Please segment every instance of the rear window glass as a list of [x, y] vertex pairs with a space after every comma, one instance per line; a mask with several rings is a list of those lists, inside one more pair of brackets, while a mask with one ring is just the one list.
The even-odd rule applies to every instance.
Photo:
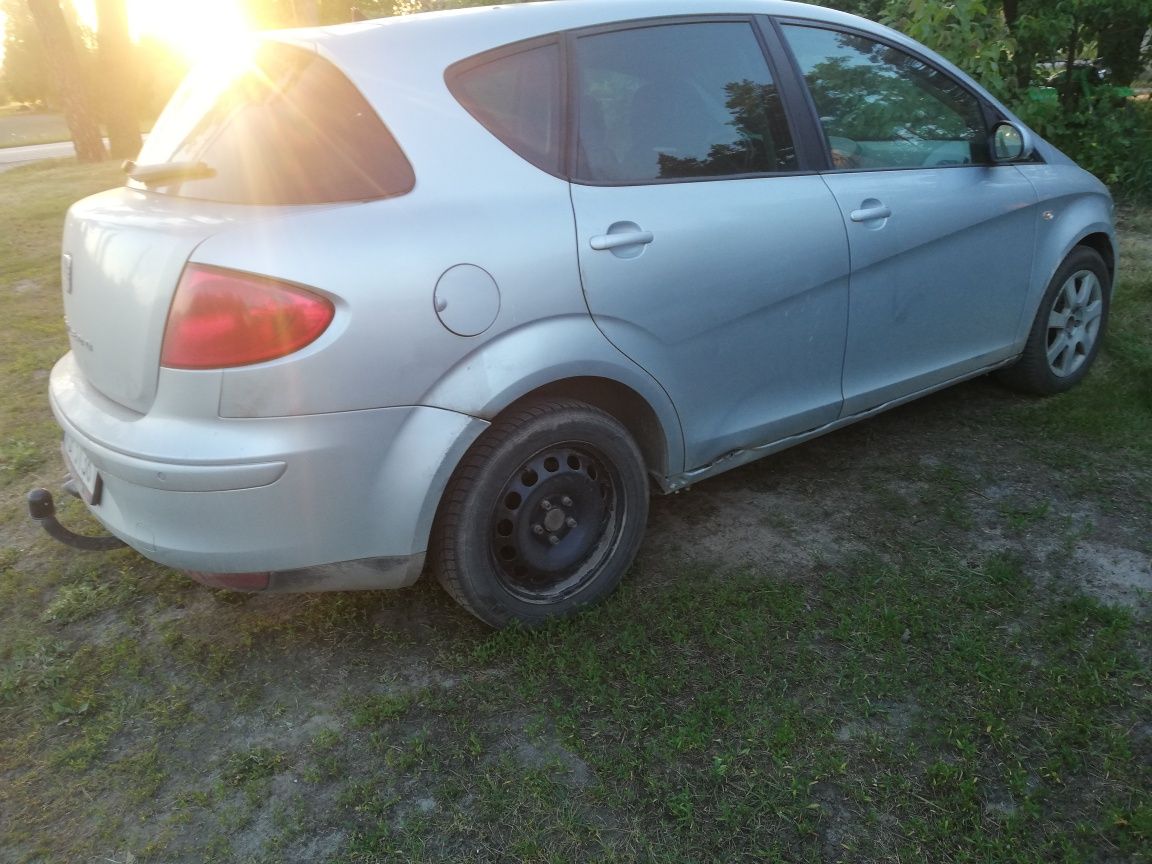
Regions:
[[211, 176], [162, 177], [147, 184], [154, 191], [184, 197], [245, 204], [309, 204], [382, 198], [408, 192], [415, 183], [411, 167], [387, 128], [352, 83], [330, 63], [309, 50], [266, 42], [233, 74], [222, 74], [219, 65], [208, 65], [191, 73], [160, 117], [137, 161], [139, 166], [204, 162]]
[[496, 137], [527, 161], [552, 174], [561, 173], [561, 115], [559, 46], [551, 43], [450, 72], [448, 78], [450, 89], [463, 106]]

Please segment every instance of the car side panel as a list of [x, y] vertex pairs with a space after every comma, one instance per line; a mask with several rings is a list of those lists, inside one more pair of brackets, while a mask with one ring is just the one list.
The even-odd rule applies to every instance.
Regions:
[[1119, 251], [1113, 221], [1113, 203], [1106, 187], [1094, 176], [1072, 163], [1059, 160], [1048, 164], [1038, 163], [1021, 164], [1017, 168], [1036, 190], [1039, 199], [1035, 261], [1032, 284], [1017, 328], [1015, 346], [1017, 351], [1023, 350], [1041, 299], [1053, 275], [1073, 248], [1089, 235], [1102, 234], [1109, 238], [1114, 261], [1118, 260]]
[[572, 378], [596, 377], [615, 381], [631, 389], [645, 400], [659, 420], [664, 437], [668, 474], [676, 474], [684, 469], [684, 444], [679, 417], [669, 396], [654, 378], [611, 345], [586, 312], [534, 322], [490, 340], [473, 353], [464, 357], [419, 398], [420, 403], [489, 419], [520, 398], [551, 383]]
[[[220, 414], [230, 417], [286, 416], [415, 404], [443, 373], [487, 341], [526, 322], [562, 315], [587, 314], [580, 290], [566, 183], [540, 172], [505, 150], [518, 163], [505, 172], [496, 158], [487, 178], [453, 192], [427, 184], [402, 198], [327, 209], [269, 223], [258, 223], [214, 236], [198, 247], [192, 261], [255, 272], [318, 289], [333, 299], [338, 312], [331, 328], [340, 338], [326, 336], [304, 350], [278, 360], [223, 371]], [[460, 336], [442, 323], [435, 305], [435, 289], [444, 272], [463, 263], [484, 270], [494, 283], [495, 320], [475, 336]]]
[[[824, 176], [840, 203], [849, 232], [852, 254], [850, 320], [844, 368], [844, 417], [948, 380], [1010, 356], [1018, 319], [1031, 282], [1037, 200], [1033, 189], [1012, 166], [965, 166], [961, 167], [831, 173]], [[871, 206], [870, 201], [885, 204], [892, 214], [888, 219], [857, 222], [853, 211]]]

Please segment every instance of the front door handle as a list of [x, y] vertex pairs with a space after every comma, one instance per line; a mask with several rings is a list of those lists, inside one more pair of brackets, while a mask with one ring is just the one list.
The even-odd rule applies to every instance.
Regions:
[[653, 242], [654, 236], [651, 231], [629, 231], [592, 236], [589, 241], [592, 249], [599, 251], [616, 249], [627, 246], [647, 245]]
[[860, 209], [855, 210], [850, 213], [849, 217], [852, 221], [857, 223], [890, 218], [892, 214], [891, 209], [887, 206], [875, 199], [866, 199], [862, 204]]

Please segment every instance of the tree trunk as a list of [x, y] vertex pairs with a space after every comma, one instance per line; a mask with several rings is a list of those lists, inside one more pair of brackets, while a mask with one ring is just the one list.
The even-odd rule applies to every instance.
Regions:
[[1115, 86], [1129, 87], [1142, 70], [1142, 48], [1151, 22], [1147, 12], [1144, 16], [1132, 15], [1106, 17], [1097, 28], [1098, 53], [1102, 63], [1109, 71], [1109, 81]]
[[73, 140], [78, 160], [82, 162], [96, 162], [104, 160], [106, 154], [82, 70], [58, 0], [28, 0], [29, 8], [41, 36], [49, 66], [55, 76], [63, 105], [65, 118]]
[[124, 0], [96, 0], [101, 84], [111, 157], [121, 159], [135, 158], [141, 147], [142, 141], [137, 120], [138, 84], [135, 51], [129, 35]]
[[1006, 26], [1015, 43], [1012, 59], [1013, 76], [1016, 88], [1022, 92], [1031, 86], [1035, 63], [1034, 53], [1024, 45], [1019, 32], [1020, 15], [1019, 6], [1019, 0], [1003, 0], [1003, 13]]
[[1065, 75], [1061, 95], [1061, 103], [1065, 114], [1071, 114], [1076, 108], [1080, 94], [1078, 77], [1075, 73], [1077, 56], [1079, 49], [1080, 24], [1078, 19], [1073, 15], [1065, 63]]

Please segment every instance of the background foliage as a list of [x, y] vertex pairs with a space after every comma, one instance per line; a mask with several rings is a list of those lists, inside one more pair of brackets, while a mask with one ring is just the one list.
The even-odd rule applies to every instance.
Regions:
[[1147, 93], [1134, 88], [1146, 74], [1150, 56], [1149, 36], [1152, 29], [1152, 0], [881, 0], [817, 0], [820, 4], [880, 20], [936, 50], [980, 81], [1037, 131], [1111, 186], [1115, 195], [1130, 200], [1152, 200], [1152, 106]]
[[[1030, 125], [1107, 183], [1120, 198], [1152, 200], [1152, 160], [1145, 155], [1152, 147], [1152, 101], [1138, 87], [1151, 59], [1152, 0], [814, 0], [819, 3], [887, 23], [952, 60], [1002, 99]], [[328, 23], [481, 4], [489, 0], [237, 0], [256, 29]], [[25, 0], [0, 0], [0, 10], [8, 15], [4, 65], [0, 78], [0, 100], [57, 105], [59, 98]], [[137, 66], [147, 71], [134, 98], [137, 112], [145, 122], [157, 114], [185, 70], [161, 45], [146, 39], [135, 47]], [[94, 67], [97, 38], [71, 15], [70, 26], [83, 63]], [[62, 1], [66, 13], [71, 13], [71, 2]]]

